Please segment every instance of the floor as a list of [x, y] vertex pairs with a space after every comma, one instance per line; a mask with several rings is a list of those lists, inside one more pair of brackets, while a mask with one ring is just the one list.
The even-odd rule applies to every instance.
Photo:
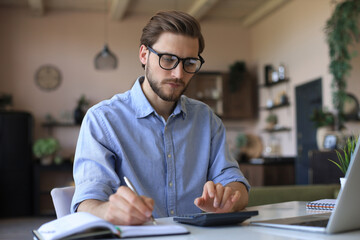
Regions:
[[22, 240], [31, 239], [33, 238], [32, 231], [32, 230], [37, 229], [44, 223], [52, 220], [56, 218], [54, 217], [22, 217], [20, 218], [7, 218], [1, 219], [0, 217], [0, 240]]

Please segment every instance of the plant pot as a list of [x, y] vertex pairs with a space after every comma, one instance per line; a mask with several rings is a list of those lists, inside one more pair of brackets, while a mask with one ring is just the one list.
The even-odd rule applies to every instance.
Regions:
[[323, 126], [325, 127], [321, 127], [317, 128], [316, 137], [317, 145], [319, 150], [323, 150], [324, 148], [324, 142], [325, 136], [332, 132], [332, 128], [329, 126]]
[[345, 185], [346, 181], [346, 178], [344, 177], [342, 178], [340, 178], [341, 189], [343, 189]]
[[74, 111], [74, 118], [75, 124], [81, 125], [79, 124], [81, 124], [85, 114], [83, 110], [79, 107], [77, 107]]
[[51, 165], [53, 161], [53, 157], [51, 155], [49, 156], [45, 156], [40, 159], [41, 166], [42, 165]]

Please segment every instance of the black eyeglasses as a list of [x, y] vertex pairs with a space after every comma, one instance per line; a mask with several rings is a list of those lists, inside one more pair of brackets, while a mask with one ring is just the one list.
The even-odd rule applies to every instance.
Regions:
[[162, 69], [166, 70], [170, 70], [175, 69], [178, 65], [181, 60], [183, 64], [183, 68], [185, 72], [193, 74], [193, 73], [197, 73], [200, 69], [203, 63], [205, 62], [203, 58], [199, 55], [199, 58], [181, 58], [175, 55], [166, 53], [162, 54], [158, 53], [153, 49], [151, 47], [147, 46], [148, 49], [159, 57], [159, 65]]

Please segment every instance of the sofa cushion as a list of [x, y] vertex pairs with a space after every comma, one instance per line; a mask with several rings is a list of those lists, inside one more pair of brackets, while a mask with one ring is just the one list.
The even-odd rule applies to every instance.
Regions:
[[312, 201], [322, 199], [332, 199], [336, 198], [340, 188], [340, 184], [320, 184], [318, 185], [298, 185], [276, 186], [252, 187], [249, 194], [249, 202], [248, 206], [255, 206], [260, 205], [277, 203], [291, 201]]

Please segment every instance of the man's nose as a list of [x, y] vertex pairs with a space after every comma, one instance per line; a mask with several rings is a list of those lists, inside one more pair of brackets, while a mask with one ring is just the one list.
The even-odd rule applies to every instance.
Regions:
[[171, 70], [172, 72], [172, 77], [180, 79], [182, 78], [184, 74], [183, 63], [181, 60], [178, 65], [173, 69]]

